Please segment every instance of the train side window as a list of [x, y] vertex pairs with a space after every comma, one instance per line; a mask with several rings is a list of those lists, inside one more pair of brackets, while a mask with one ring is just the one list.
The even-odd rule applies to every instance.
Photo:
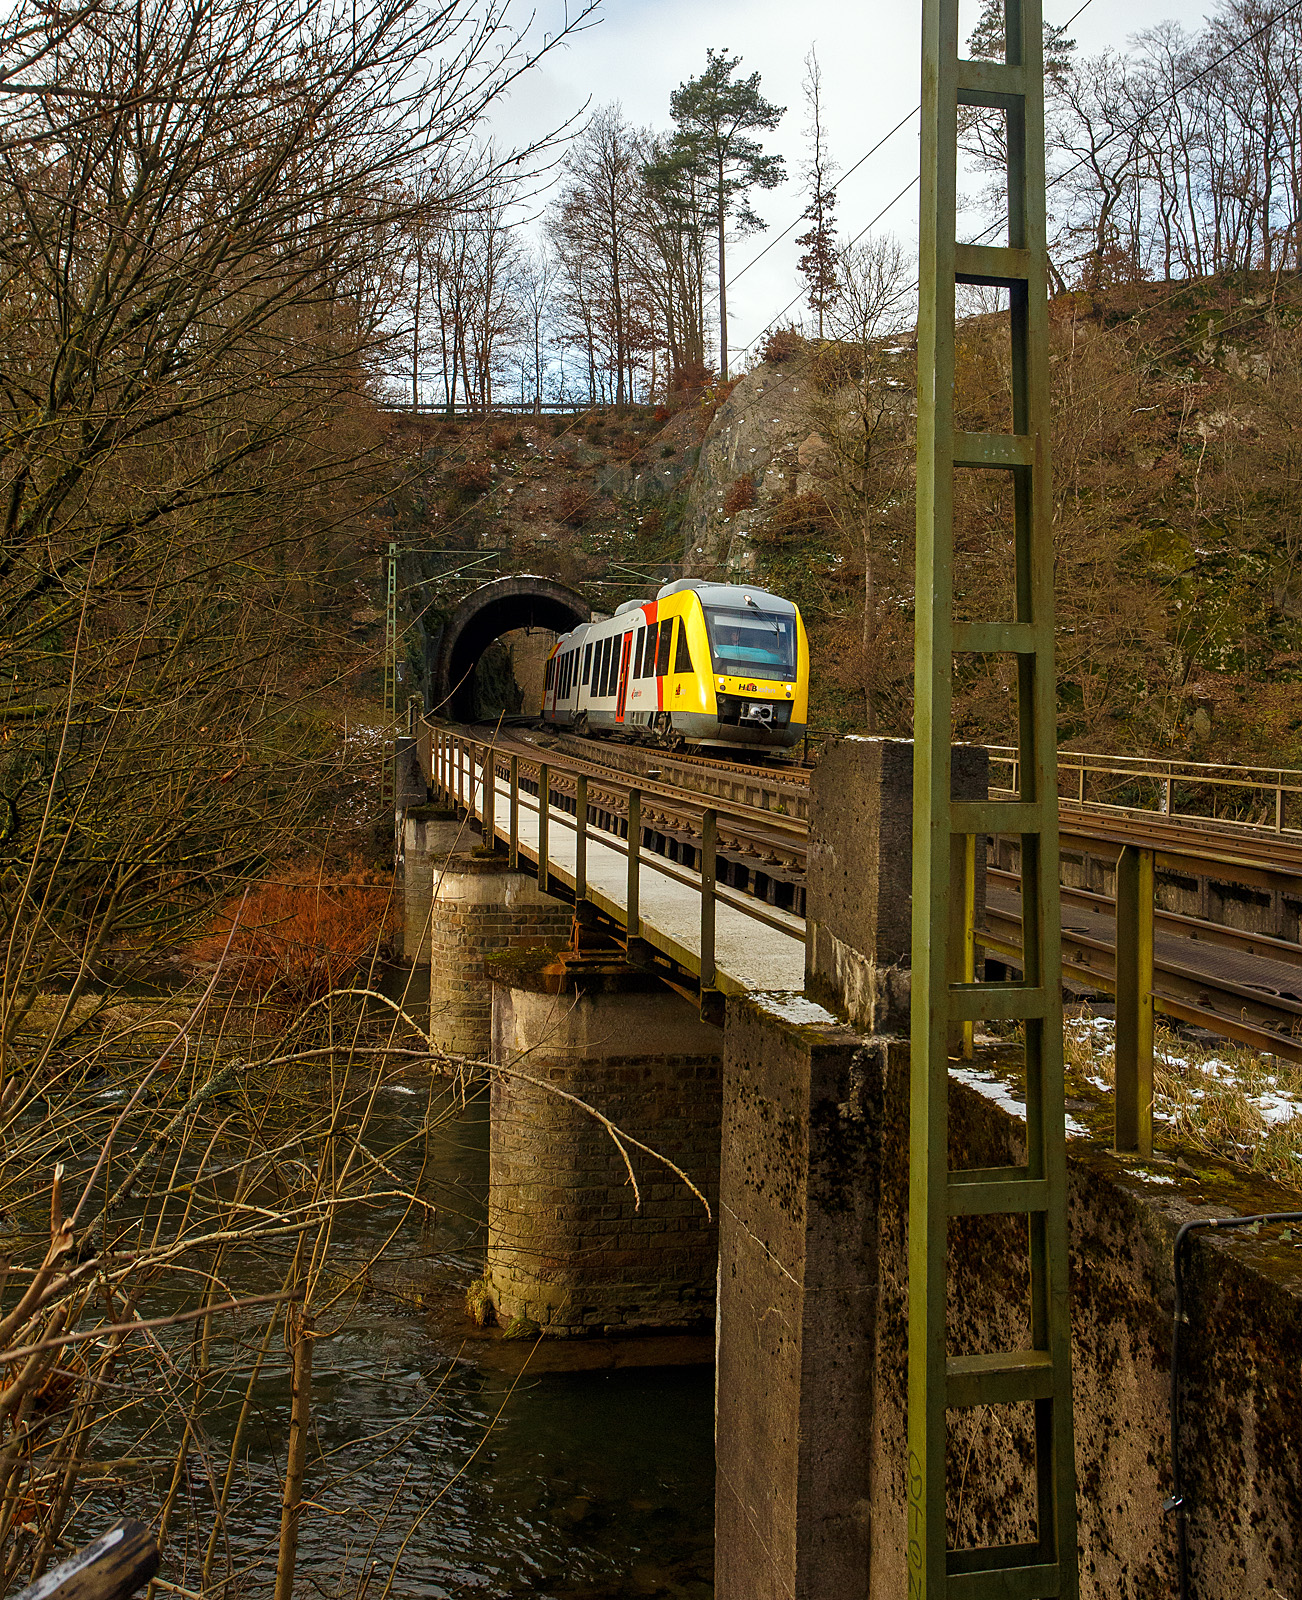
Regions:
[[671, 654], [673, 619], [669, 618], [661, 622], [660, 629], [656, 662], [656, 675], [663, 678], [669, 670]]
[[599, 695], [605, 697], [608, 693], [612, 638], [608, 637], [602, 641], [602, 656]]
[[687, 638], [685, 618], [680, 620], [674, 666], [675, 673], [691, 673], [693, 669]]
[[642, 659], [645, 636], [645, 629], [639, 629], [635, 636], [630, 677], [636, 679], [641, 677]]
[[585, 687], [589, 682], [590, 668], [593, 648], [591, 643], [587, 643], [584, 648], [582, 676], [582, 683]]
[[568, 698], [569, 690], [570, 665], [571, 659], [569, 653], [563, 657], [562, 668], [562, 675], [561, 698]]

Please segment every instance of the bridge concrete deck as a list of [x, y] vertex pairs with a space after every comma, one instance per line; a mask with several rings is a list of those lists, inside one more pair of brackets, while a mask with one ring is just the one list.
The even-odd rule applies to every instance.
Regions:
[[[727, 994], [803, 990], [805, 978], [805, 920], [722, 887], [716, 891], [715, 934], [716, 985]], [[639, 854], [641, 938], [689, 972], [700, 975], [701, 874], [680, 863], [672, 862], [643, 848]], [[590, 828], [587, 833], [587, 899], [623, 925], [627, 915], [627, 854], [625, 844], [610, 834]], [[571, 892], [575, 888], [578, 838], [575, 817], [553, 806], [548, 811], [548, 873]], [[536, 798], [520, 791], [518, 845], [522, 858], [538, 863], [539, 810]], [[495, 782], [494, 831], [499, 842], [506, 839], [510, 800], [508, 781], [499, 775]], [[473, 794], [474, 809], [482, 816], [483, 778], [477, 774]]]

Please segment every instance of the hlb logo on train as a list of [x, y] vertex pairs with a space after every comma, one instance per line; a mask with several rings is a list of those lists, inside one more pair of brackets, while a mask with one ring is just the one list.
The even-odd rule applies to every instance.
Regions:
[[747, 682], [740, 686], [741, 692], [746, 693], [753, 693], [758, 691], [758, 684], [754, 682]]

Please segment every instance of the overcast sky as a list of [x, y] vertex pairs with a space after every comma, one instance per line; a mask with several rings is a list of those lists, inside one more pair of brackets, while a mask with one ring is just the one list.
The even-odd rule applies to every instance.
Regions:
[[[670, 93], [679, 83], [702, 70], [709, 45], [743, 56], [743, 71], [759, 70], [765, 97], [788, 110], [765, 147], [785, 155], [790, 181], [753, 199], [769, 230], [737, 242], [730, 250], [730, 346], [740, 352], [798, 291], [794, 231], [750, 271], [737, 275], [804, 207], [797, 180], [804, 147], [803, 58], [814, 44], [823, 68], [825, 115], [832, 153], [842, 170], [849, 168], [918, 103], [920, 5], [889, 0], [603, 0], [601, 22], [569, 42], [516, 88], [493, 120], [502, 142], [517, 143], [555, 125], [584, 103], [620, 102], [630, 122], [667, 128]], [[915, 117], [843, 185], [837, 197], [841, 238], [851, 237], [874, 218], [918, 172], [917, 121]], [[1209, 6], [1182, 0], [1090, 0], [1070, 30], [1082, 53], [1125, 47], [1128, 37], [1169, 17], [1196, 29]], [[877, 231], [890, 229], [911, 245], [916, 236], [917, 191], [915, 187], [882, 218]], [[536, 30], [557, 29], [565, 13], [565, 0], [536, 0]], [[1066, 22], [1081, 0], [1045, 0], [1047, 20]], [[961, 25], [965, 37], [979, 9], [978, 0], [962, 0]]]

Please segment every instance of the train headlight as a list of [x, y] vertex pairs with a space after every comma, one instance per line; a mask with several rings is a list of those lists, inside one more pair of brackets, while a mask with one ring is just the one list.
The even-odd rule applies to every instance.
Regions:
[[720, 677], [717, 681], [717, 687], [721, 690], [726, 688], [726, 679]]

